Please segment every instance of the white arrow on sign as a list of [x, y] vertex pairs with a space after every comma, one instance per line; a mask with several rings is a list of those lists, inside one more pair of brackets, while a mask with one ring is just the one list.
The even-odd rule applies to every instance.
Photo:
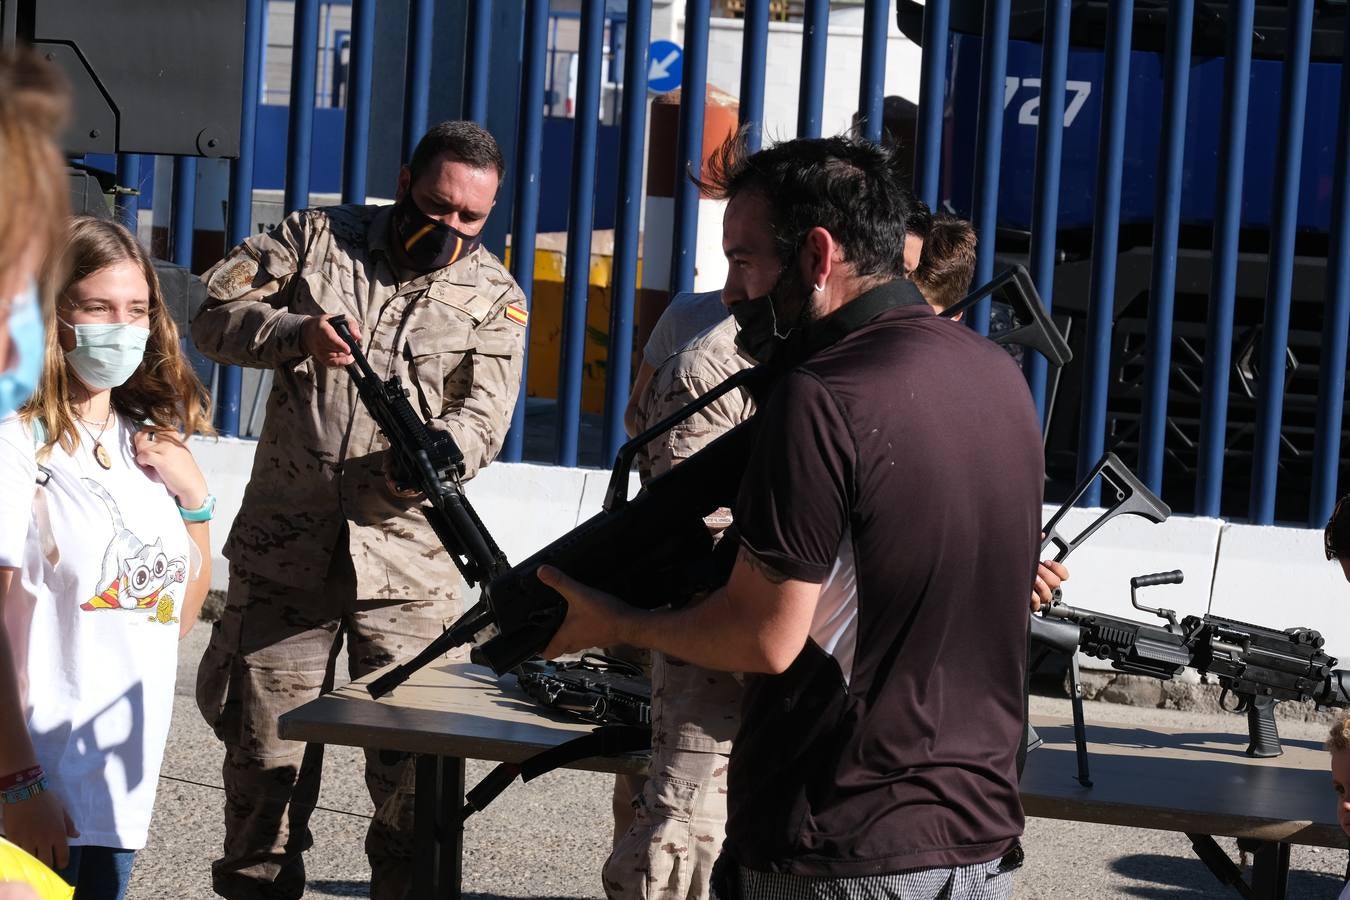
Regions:
[[680, 50], [676, 49], [670, 52], [664, 59], [659, 60], [655, 59], [651, 60], [649, 70], [648, 77], [649, 81], [657, 81], [669, 77], [671, 67], [679, 60], [680, 54]]

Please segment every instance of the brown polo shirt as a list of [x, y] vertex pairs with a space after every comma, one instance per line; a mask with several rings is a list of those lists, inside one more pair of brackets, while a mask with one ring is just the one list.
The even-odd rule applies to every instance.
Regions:
[[[937, 318], [927, 307], [911, 304], [885, 310], [787, 374], [760, 414], [760, 432], [734, 512], [745, 548], [791, 578], [823, 585], [808, 642], [787, 673], [752, 678], [731, 760], [727, 852], [744, 867], [814, 877], [851, 877], [988, 861], [1005, 854], [1023, 830], [1015, 760], [1022, 731], [1028, 596], [1036, 563], [1044, 473], [1040, 431], [1025, 381], [1009, 354], [961, 324]], [[901, 293], [909, 287], [892, 284], [876, 290]]]

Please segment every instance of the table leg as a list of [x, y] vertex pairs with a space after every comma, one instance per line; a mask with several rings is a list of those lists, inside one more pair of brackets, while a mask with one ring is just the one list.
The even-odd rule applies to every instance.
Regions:
[[1285, 843], [1262, 842], [1255, 846], [1251, 882], [1253, 896], [1262, 900], [1284, 900], [1287, 896], [1287, 884], [1290, 862], [1290, 845]]
[[465, 766], [463, 758], [427, 755], [419, 755], [416, 760], [416, 775], [414, 817], [414, 840], [416, 857], [412, 895], [419, 900], [460, 900], [462, 885], [463, 808], [465, 789]]

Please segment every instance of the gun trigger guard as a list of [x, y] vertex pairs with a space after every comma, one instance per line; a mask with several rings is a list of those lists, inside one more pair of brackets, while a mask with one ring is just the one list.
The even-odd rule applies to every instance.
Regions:
[[1238, 695], [1232, 695], [1236, 698], [1233, 707], [1226, 706], [1226, 700], [1230, 695], [1231, 692], [1225, 687], [1221, 692], [1218, 702], [1220, 708], [1226, 711], [1236, 713], [1241, 713], [1246, 711], [1246, 704], [1243, 698]]

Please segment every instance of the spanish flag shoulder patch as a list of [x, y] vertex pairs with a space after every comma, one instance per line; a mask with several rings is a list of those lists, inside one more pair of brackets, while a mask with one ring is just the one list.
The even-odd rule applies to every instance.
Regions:
[[523, 327], [527, 325], [529, 316], [528, 311], [522, 306], [515, 303], [505, 306], [505, 316], [510, 320]]

